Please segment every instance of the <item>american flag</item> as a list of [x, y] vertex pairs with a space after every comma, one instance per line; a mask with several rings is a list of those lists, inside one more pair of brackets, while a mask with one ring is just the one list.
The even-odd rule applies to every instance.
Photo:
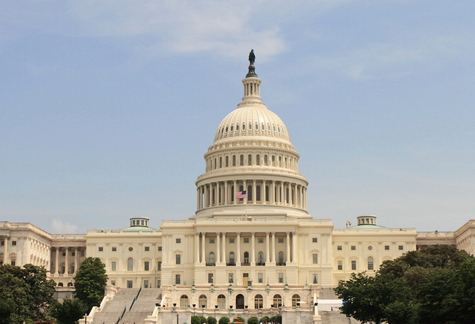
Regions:
[[244, 190], [245, 191], [240, 191], [236, 192], [236, 199], [244, 199], [246, 196], [246, 191]]

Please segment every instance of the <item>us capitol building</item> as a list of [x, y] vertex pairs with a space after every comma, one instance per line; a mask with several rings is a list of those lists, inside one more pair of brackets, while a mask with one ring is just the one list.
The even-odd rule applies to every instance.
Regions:
[[255, 72], [253, 53], [251, 51], [249, 71], [243, 81], [244, 95], [241, 103], [223, 119], [217, 127], [213, 142], [205, 154], [205, 172], [196, 179], [196, 214], [186, 220], [164, 220], [159, 229], [149, 228], [149, 218], [131, 217], [129, 228], [102, 230], [88, 230], [86, 235], [51, 234], [29, 223], [1, 221], [0, 226], [0, 263], [22, 266], [27, 263], [47, 267], [50, 276], [57, 284], [58, 294], [74, 290], [73, 278], [84, 257], [99, 257], [105, 265], [109, 279], [108, 295], [129, 288], [161, 288], [159, 303], [163, 309], [173, 308], [184, 309], [197, 306], [203, 311], [229, 310], [286, 309], [289, 314], [297, 310], [303, 312], [298, 321], [310, 322], [315, 314], [312, 307], [328, 288], [335, 287], [340, 279], [348, 279], [351, 273], [365, 271], [373, 273], [383, 261], [394, 259], [409, 251], [433, 244], [451, 244], [471, 254], [475, 253], [475, 220], [471, 220], [454, 232], [418, 232], [413, 228], [388, 228], [378, 225], [374, 215], [357, 216], [357, 225], [344, 228], [334, 228], [331, 219], [314, 219], [307, 212], [307, 181], [305, 176], [299, 173], [298, 164], [300, 156], [291, 142], [289, 132], [284, 122], [261, 101], [260, 91], [261, 81]]

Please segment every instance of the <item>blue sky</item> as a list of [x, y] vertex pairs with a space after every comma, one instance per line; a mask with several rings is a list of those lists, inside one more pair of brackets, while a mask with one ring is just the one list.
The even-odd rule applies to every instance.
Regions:
[[284, 120], [300, 156], [300, 172], [309, 178], [308, 211], [315, 218], [332, 218], [337, 228], [363, 214], [376, 214], [379, 224], [390, 227], [414, 227], [422, 231], [456, 229], [475, 216], [475, 108], [475, 34], [475, 1], [406, 0], [366, 1], [211, 0], [111, 1], [15, 1], [0, 3], [0, 220], [30, 222], [52, 233], [84, 233], [87, 229], [127, 227], [130, 216], [149, 216], [151, 227], [159, 227], [163, 219], [185, 219], [195, 214], [195, 179], [204, 172], [203, 155], [212, 141], [219, 122], [242, 100], [242, 80], [247, 72], [249, 49], [255, 49], [257, 73], [262, 80], [261, 94], [265, 103]]

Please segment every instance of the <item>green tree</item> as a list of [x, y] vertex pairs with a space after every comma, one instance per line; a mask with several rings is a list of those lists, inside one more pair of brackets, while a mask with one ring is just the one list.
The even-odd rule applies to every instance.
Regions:
[[402, 278], [395, 278], [391, 275], [378, 275], [374, 277], [367, 276], [364, 272], [358, 274], [353, 274], [349, 280], [345, 281], [341, 281], [335, 291], [344, 302], [341, 309], [343, 313], [363, 322], [373, 322], [379, 324], [385, 321], [396, 324], [401, 323], [411, 323], [415, 321], [415, 309], [411, 290]]
[[207, 322], [205, 323], [210, 324], [216, 324], [217, 322], [216, 318], [214, 317], [209, 316], [207, 319]]
[[52, 306], [50, 315], [55, 318], [58, 324], [74, 324], [78, 323], [78, 320], [82, 318], [87, 311], [88, 310], [86, 306], [80, 300], [76, 298], [73, 299], [65, 298], [62, 303], [57, 302]]
[[459, 323], [465, 324], [472, 323], [475, 316], [475, 258], [472, 258], [465, 261], [460, 267], [456, 274], [457, 282], [457, 287], [456, 291], [458, 299], [459, 305], [457, 312], [459, 316], [458, 319]]
[[258, 318], [254, 317], [252, 317], [248, 319], [248, 324], [259, 324], [259, 322]]
[[95, 306], [99, 306], [104, 296], [104, 292], [108, 277], [106, 273], [105, 266], [99, 258], [88, 257], [82, 262], [74, 279], [76, 288], [75, 297], [79, 299], [86, 306], [88, 310]]
[[219, 324], [225, 324], [230, 323], [230, 319], [227, 317], [221, 317], [219, 320]]
[[207, 319], [203, 316], [199, 315], [195, 315], [191, 316], [191, 324], [200, 324], [207, 323]]
[[0, 266], [0, 301], [0, 310], [2, 317], [1, 323], [32, 323], [35, 321], [43, 321], [47, 319], [50, 305], [54, 302], [53, 296], [55, 283], [51, 280], [47, 279], [45, 268], [27, 264], [22, 267], [7, 265]]
[[238, 316], [237, 318], [238, 322], [240, 322], [244, 323], [245, 321], [246, 320], [242, 317]]

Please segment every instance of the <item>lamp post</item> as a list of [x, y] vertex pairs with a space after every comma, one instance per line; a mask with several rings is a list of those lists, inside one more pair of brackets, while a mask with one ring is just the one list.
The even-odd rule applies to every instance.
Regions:
[[176, 324], [179, 324], [179, 313], [176, 314], [177, 320]]

